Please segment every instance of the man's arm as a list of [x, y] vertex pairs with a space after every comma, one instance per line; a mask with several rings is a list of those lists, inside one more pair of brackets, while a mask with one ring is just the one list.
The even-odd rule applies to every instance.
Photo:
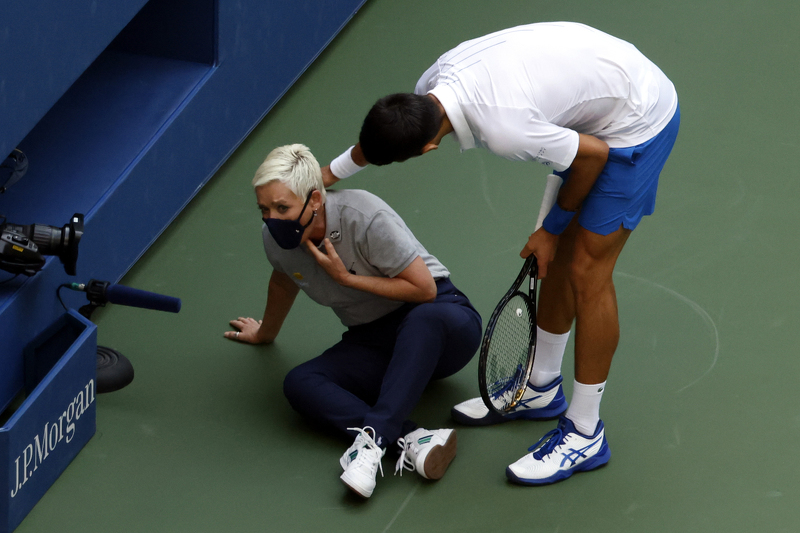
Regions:
[[[569, 178], [560, 190], [556, 202], [560, 209], [567, 212], [574, 212], [578, 210], [593, 187], [607, 161], [609, 148], [605, 142], [593, 136], [579, 134], [579, 145], [577, 154], [570, 167]], [[551, 233], [542, 226], [530, 236], [525, 246], [520, 253], [521, 257], [525, 258], [532, 254], [536, 255], [539, 274], [539, 278], [546, 278], [548, 266], [555, 256], [558, 243], [558, 235]]]
[[577, 211], [593, 187], [599, 175], [607, 162], [609, 147], [605, 142], [591, 135], [579, 134], [579, 145], [577, 154], [570, 167], [569, 178], [561, 188], [557, 200], [558, 205], [566, 211]]
[[[352, 173], [347, 176], [337, 176], [331, 169], [331, 164], [321, 168], [323, 183], [326, 188], [331, 186], [345, 177], [349, 177]], [[350, 152], [349, 159], [356, 165], [363, 168], [369, 164], [364, 156], [359, 143], [357, 143]], [[344, 153], [340, 157], [347, 157]]]
[[232, 320], [230, 324], [239, 331], [225, 332], [224, 337], [253, 344], [268, 343], [273, 342], [280, 330], [284, 321], [292, 306], [299, 289], [295, 283], [284, 273], [274, 270], [269, 280], [267, 301], [263, 319], [258, 321], [252, 318], [240, 317], [236, 320]]
[[332, 171], [330, 169], [330, 165], [321, 168], [322, 176], [323, 183], [325, 188], [329, 188], [340, 180], [340, 179], [333, 175]]
[[391, 300], [415, 303], [421, 303], [433, 301], [437, 294], [437, 288], [434, 280], [424, 260], [418, 255], [411, 264], [393, 278], [374, 276], [363, 276], [349, 273], [328, 238], [324, 242], [327, 255], [318, 250], [310, 241], [306, 243], [309, 250], [323, 269], [340, 285], [371, 293]]

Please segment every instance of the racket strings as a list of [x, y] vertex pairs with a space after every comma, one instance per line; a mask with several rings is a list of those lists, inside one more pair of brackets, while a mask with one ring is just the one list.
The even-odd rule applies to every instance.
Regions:
[[494, 404], [501, 409], [508, 405], [513, 399], [515, 393], [521, 386], [525, 376], [531, 341], [531, 320], [529, 303], [523, 295], [517, 294], [508, 301], [499, 314], [495, 324], [487, 354], [486, 375], [487, 391]]

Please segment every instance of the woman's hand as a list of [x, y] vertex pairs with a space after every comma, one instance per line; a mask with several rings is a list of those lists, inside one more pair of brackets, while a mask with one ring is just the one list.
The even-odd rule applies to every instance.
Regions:
[[239, 317], [238, 319], [230, 321], [230, 325], [238, 331], [228, 331], [224, 333], [225, 337], [232, 340], [236, 340], [240, 342], [254, 344], [271, 343], [273, 339], [262, 339], [259, 334], [262, 322], [262, 320], [256, 320], [252, 318]]
[[348, 271], [329, 239], [325, 238], [323, 242], [327, 255], [323, 253], [309, 241], [306, 241], [307, 247], [318, 263], [334, 281], [343, 286], [371, 293], [388, 299], [405, 302], [422, 303], [432, 301], [437, 297], [437, 286], [430, 272], [423, 259], [418, 255], [409, 266], [393, 278], [378, 276], [359, 276]]
[[327, 273], [334, 281], [341, 285], [345, 285], [347, 280], [353, 274], [350, 274], [329, 239], [325, 238], [323, 241], [327, 254], [323, 254], [310, 240], [306, 241], [306, 246], [317, 262]]

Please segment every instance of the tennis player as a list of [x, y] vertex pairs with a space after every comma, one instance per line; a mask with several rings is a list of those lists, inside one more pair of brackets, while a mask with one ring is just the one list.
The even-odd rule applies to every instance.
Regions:
[[[371, 164], [381, 165], [402, 161], [437, 149], [444, 135], [454, 135], [462, 151], [479, 146], [510, 160], [540, 162], [565, 180], [541, 229], [533, 232], [519, 255], [536, 255], [542, 284], [538, 305], [538, 347], [529, 389], [520, 407], [506, 419], [491, 414], [478, 397], [453, 407], [454, 418], [463, 424], [486, 425], [513, 419], [560, 418], [556, 429], [545, 435], [530, 452], [505, 470], [513, 482], [536, 485], [563, 480], [575, 472], [594, 469], [608, 462], [610, 453], [599, 408], [619, 336], [617, 304], [612, 275], [617, 260], [630, 235], [645, 215], [653, 214], [659, 175], [676, 140], [680, 119], [677, 94], [672, 83], [659, 68], [631, 44], [585, 25], [565, 21], [519, 26], [467, 41], [442, 55], [420, 78], [413, 93], [394, 94], [378, 100], [364, 120], [358, 143], [322, 170], [326, 186]], [[561, 364], [573, 321], [575, 325], [575, 378], [569, 407], [562, 390]]]
[[457, 439], [454, 429], [426, 430], [408, 419], [429, 381], [453, 375], [473, 358], [481, 338], [481, 318], [466, 297], [451, 283], [449, 271], [420, 244], [398, 214], [382, 200], [368, 192], [356, 190], [324, 191], [319, 163], [305, 146], [297, 144], [274, 149], [257, 170], [252, 183], [264, 222], [263, 242], [272, 270], [263, 320], [241, 317], [229, 323], [237, 330], [224, 333], [227, 338], [253, 344], [273, 342], [300, 289], [320, 305], [331, 307], [347, 328], [339, 342], [317, 357], [289, 371], [283, 389], [292, 407], [309, 419], [334, 430], [355, 442], [341, 455], [342, 481], [361, 497], [369, 498], [376, 485], [376, 475], [388, 445], [398, 442], [400, 453], [395, 472], [410, 469], [429, 479], [441, 479], [456, 453]]

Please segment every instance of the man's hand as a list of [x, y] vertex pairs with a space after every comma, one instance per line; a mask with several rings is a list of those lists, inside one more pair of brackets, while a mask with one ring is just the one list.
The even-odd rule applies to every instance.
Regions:
[[559, 237], [548, 232], [543, 228], [540, 228], [530, 236], [527, 243], [520, 253], [521, 258], [526, 258], [532, 254], [536, 256], [538, 269], [538, 280], [546, 277], [549, 263], [554, 259], [557, 248]]
[[247, 317], [239, 317], [238, 319], [230, 321], [230, 325], [238, 331], [228, 331], [223, 334], [228, 339], [236, 340], [240, 342], [254, 344], [270, 343], [275, 339], [262, 339], [259, 334], [262, 321]]
[[327, 255], [321, 252], [310, 240], [306, 241], [306, 246], [317, 262], [327, 273], [332, 279], [341, 285], [345, 285], [347, 280], [353, 274], [350, 274], [328, 238], [325, 238], [323, 242]]

